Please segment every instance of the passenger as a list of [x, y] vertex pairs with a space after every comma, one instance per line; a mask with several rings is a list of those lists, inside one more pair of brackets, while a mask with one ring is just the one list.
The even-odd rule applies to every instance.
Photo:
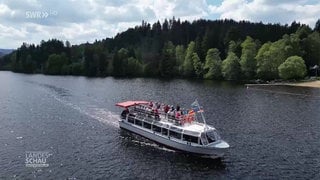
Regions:
[[175, 116], [176, 119], [179, 120], [181, 119], [181, 111], [176, 111]]
[[184, 109], [184, 113], [182, 114], [187, 115], [188, 114], [188, 110], [186, 109]]
[[157, 120], [161, 119], [160, 118], [158, 108], [155, 108], [154, 113], [156, 121]]
[[151, 109], [153, 107], [153, 103], [154, 102], [150, 101], [149, 106]]
[[153, 113], [153, 109], [149, 107], [146, 108], [146, 113], [148, 117], [151, 117]]
[[186, 113], [185, 114], [185, 109], [183, 107], [181, 110], [181, 115], [185, 115]]
[[169, 118], [174, 119], [175, 115], [175, 110], [173, 106], [171, 106], [171, 108], [168, 112], [168, 116]]
[[178, 104], [176, 107], [176, 111], [180, 111], [180, 106]]
[[170, 109], [171, 108], [167, 105], [165, 105], [164, 108], [164, 112], [167, 113], [168, 113], [168, 112]]

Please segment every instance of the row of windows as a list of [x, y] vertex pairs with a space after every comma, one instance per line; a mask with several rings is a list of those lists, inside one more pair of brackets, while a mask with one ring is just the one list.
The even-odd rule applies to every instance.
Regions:
[[[169, 136], [173, 138], [180, 139], [181, 139], [182, 134], [177, 132], [173, 131], [163, 128], [160, 127], [155, 125], [151, 126], [151, 125], [152, 124], [145, 122], [143, 124], [141, 120], [134, 120], [134, 117], [130, 117], [129, 115], [128, 119], [128, 123], [129, 122], [136, 125], [141, 126], [148, 129], [151, 129], [151, 127], [154, 132], [161, 133], [163, 135], [168, 136], [168, 132], [169, 132]], [[198, 137], [191, 136], [189, 135], [183, 134], [182, 140], [187, 141], [194, 143], [198, 143]]]

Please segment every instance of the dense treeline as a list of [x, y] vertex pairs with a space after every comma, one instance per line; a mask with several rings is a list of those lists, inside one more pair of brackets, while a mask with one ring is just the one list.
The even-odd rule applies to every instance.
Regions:
[[302, 78], [313, 72], [308, 68], [320, 64], [320, 19], [313, 30], [307, 26], [294, 22], [290, 25], [252, 23], [245, 21], [236, 22], [232, 20], [218, 20], [214, 21], [204, 20], [198, 20], [191, 23], [187, 21], [182, 22], [174, 18], [170, 20], [165, 20], [162, 24], [158, 21], [152, 25], [143, 21], [141, 25], [118, 34], [113, 38], [109, 38], [94, 42], [71, 46], [68, 41], [64, 42], [54, 39], [43, 41], [38, 45], [24, 43], [20, 48], [0, 60], [0, 69], [7, 69], [17, 72], [74, 75], [99, 76], [123, 76], [127, 77], [140, 76], [175, 77], [235, 80], [263, 79], [268, 80], [281, 78], [285, 79]]

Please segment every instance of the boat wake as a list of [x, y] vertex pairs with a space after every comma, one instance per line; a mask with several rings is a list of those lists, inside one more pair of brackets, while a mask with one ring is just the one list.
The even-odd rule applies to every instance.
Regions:
[[171, 152], [176, 152], [175, 150], [169, 149], [165, 147], [161, 146], [158, 145], [158, 144], [151, 142], [150, 143], [148, 142], [137, 140], [131, 140], [131, 142], [138, 144], [141, 146], [146, 146], [155, 148], [161, 150]]
[[139, 146], [144, 147], [151, 147], [158, 150], [170, 152], [174, 153], [177, 152], [177, 151], [170, 149], [148, 140], [148, 139], [145, 138], [132, 133], [124, 130], [122, 132], [121, 130], [120, 136], [122, 139], [130, 141], [130, 143], [133, 143]]
[[99, 121], [107, 125], [110, 125], [114, 127], [119, 127], [118, 122], [118, 120], [119, 116], [110, 111], [107, 110], [103, 108], [93, 107], [81, 107], [73, 103], [67, 101], [62, 98], [59, 97], [51, 94], [54, 99], [71, 108], [89, 117]]
[[[69, 90], [61, 88], [56, 87], [51, 85], [43, 84], [35, 82], [28, 82], [30, 83], [39, 85], [44, 92], [54, 99], [62, 104], [79, 112], [102, 123], [111, 126], [118, 128], [119, 127], [118, 122], [119, 115], [116, 114], [104, 108], [98, 107], [94, 105], [87, 103], [80, 103], [78, 104], [71, 102], [70, 97], [72, 96]], [[85, 100], [81, 102], [85, 102], [88, 100]]]

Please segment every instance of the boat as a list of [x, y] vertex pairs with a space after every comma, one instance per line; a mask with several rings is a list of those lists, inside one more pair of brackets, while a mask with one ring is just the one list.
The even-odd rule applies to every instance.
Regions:
[[222, 139], [217, 131], [213, 126], [207, 125], [202, 108], [196, 99], [196, 101], [192, 103], [190, 109], [183, 109], [178, 106], [175, 109], [174, 107], [158, 103], [154, 103], [151, 101], [127, 101], [116, 103], [116, 106], [124, 108], [119, 119], [119, 124], [120, 128], [132, 132], [155, 142], [163, 145], [171, 149], [199, 155], [221, 158], [229, 147], [228, 143]]

